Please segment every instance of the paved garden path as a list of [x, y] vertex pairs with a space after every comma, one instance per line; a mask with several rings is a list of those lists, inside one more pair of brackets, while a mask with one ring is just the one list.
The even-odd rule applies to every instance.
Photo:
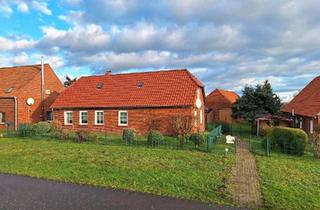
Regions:
[[159, 209], [168, 210], [206, 210], [221, 209], [223, 210], [236, 209], [231, 207], [216, 206], [194, 201], [151, 195], [142, 193], [132, 192], [121, 190], [115, 190], [90, 186], [71, 184], [27, 177], [4, 174], [0, 174], [0, 209], [4, 209], [8, 210], [15, 209], [49, 209], [70, 210], [74, 209], [78, 210], [85, 209], [92, 209], [97, 210], [101, 209], [120, 210], [155, 210]]
[[232, 196], [234, 200], [240, 207], [247, 208], [254, 208], [252, 209], [258, 208], [262, 206], [262, 198], [260, 189], [259, 176], [257, 171], [256, 162], [254, 155], [250, 153], [248, 143], [244, 141], [237, 142], [236, 157], [236, 163], [233, 168], [232, 175]]

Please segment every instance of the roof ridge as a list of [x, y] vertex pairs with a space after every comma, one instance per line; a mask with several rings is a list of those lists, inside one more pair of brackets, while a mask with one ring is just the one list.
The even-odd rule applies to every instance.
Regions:
[[[141, 74], [145, 74], [160, 73], [167, 72], [184, 71], [190, 73], [187, 69], [171, 69], [167, 70], [160, 70], [152, 71], [136, 72], [119, 73], [107, 75], [109, 76], [115, 76], [126, 75]], [[82, 76], [78, 79], [82, 78], [97, 77], [105, 77], [106, 75], [104, 74], [98, 74], [100, 75], [94, 75]]]
[[188, 75], [194, 83], [197, 83], [195, 84], [201, 87], [204, 88], [204, 86], [201, 81], [196, 78], [191, 72], [186, 69], [184, 70], [186, 71]]
[[159, 70], [154, 70], [153, 72], [153, 70], [142, 72], [129, 72], [125, 73], [111, 74], [111, 76], [120, 75], [135, 74], [142, 74], [157, 73], [167, 72], [182, 71], [189, 71], [186, 69], [161, 69]]
[[[9, 69], [14, 68], [29, 67], [34, 67], [41, 66], [41, 64], [34, 64], [32, 65], [31, 63], [30, 65], [26, 65], [14, 66], [4, 67], [0, 67], [0, 69]], [[49, 65], [50, 67], [50, 64], [48, 63], [44, 63], [44, 65]]]
[[218, 90], [220, 89], [216, 88], [214, 90], [209, 93], [206, 97], [210, 96], [212, 94], [216, 91], [220, 91]]

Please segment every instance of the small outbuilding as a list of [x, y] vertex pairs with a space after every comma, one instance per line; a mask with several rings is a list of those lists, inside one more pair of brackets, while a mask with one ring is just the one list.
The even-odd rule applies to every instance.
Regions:
[[270, 115], [266, 115], [264, 116], [259, 117], [255, 120], [256, 124], [256, 132], [257, 136], [264, 135], [265, 135], [266, 130], [267, 130], [273, 127], [274, 126], [279, 126], [290, 127], [292, 123], [292, 120], [288, 118], [282, 116]]
[[232, 107], [239, 97], [235, 92], [226, 90], [218, 89], [216, 89], [210, 93], [206, 98], [206, 107], [207, 109], [206, 114], [207, 112], [206, 117], [207, 123], [218, 122], [224, 122], [230, 124], [233, 122], [232, 113]]

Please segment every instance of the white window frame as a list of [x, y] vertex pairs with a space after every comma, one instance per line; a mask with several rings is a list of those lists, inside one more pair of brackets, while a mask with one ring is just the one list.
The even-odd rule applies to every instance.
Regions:
[[299, 124], [299, 128], [302, 129], [303, 129], [303, 118], [300, 118]]
[[312, 118], [310, 121], [310, 133], [313, 134], [314, 132], [314, 121]]
[[[128, 111], [124, 110], [120, 110], [119, 112], [118, 110], [118, 126], [128, 126], [129, 120], [129, 118]], [[127, 123], [126, 124], [122, 123], [121, 122], [121, 113], [126, 113], [127, 115]]]
[[[73, 115], [73, 111], [64, 111], [64, 125], [73, 125], [74, 122], [73, 117], [74, 119]], [[67, 117], [69, 112], [70, 113], [72, 114], [72, 123], [67, 122]]]
[[197, 124], [198, 118], [198, 114], [196, 109], [194, 112], [194, 125], [197, 126], [198, 122]]
[[[95, 111], [95, 120], [94, 124], [97, 125], [104, 125], [105, 120], [104, 117], [104, 111], [102, 110], [99, 110]], [[97, 120], [97, 114], [99, 113], [103, 113], [102, 117], [103, 115], [103, 123], [98, 123]]]
[[202, 126], [203, 122], [203, 112], [204, 111], [200, 110], [200, 115], [199, 113], [200, 117], [199, 115], [200, 119], [200, 123]]
[[5, 112], [0, 112], [1, 116], [0, 120], [0, 124], [5, 124]]
[[[88, 125], [89, 118], [88, 111], [79, 111], [79, 125]], [[82, 120], [82, 113], [87, 113], [87, 123], [83, 123]]]

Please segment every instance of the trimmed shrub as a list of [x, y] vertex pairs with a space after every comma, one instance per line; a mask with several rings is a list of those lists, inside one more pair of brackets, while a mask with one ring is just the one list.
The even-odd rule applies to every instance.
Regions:
[[194, 143], [195, 147], [199, 147], [204, 141], [204, 135], [202, 135], [198, 133], [193, 133], [192, 135], [191, 133], [190, 139], [189, 137], [190, 141], [192, 141]]
[[68, 140], [66, 139], [75, 140], [76, 138], [76, 137], [75, 133], [69, 130], [65, 129], [63, 129], [59, 130], [50, 132], [50, 134], [51, 138], [63, 140]]
[[269, 139], [271, 144], [271, 148], [277, 148], [281, 150], [281, 152], [289, 154], [298, 155], [303, 155], [308, 141], [308, 137], [306, 133], [303, 130], [295, 128], [281, 127], [274, 127], [268, 136]]
[[32, 125], [32, 130], [35, 135], [39, 135], [41, 136], [49, 133], [51, 129], [50, 123], [46, 122], [39, 122]]
[[32, 125], [28, 124], [20, 124], [19, 127], [18, 132], [20, 137], [26, 137], [32, 135], [33, 132]]
[[135, 141], [136, 135], [136, 131], [133, 129], [124, 129], [123, 132], [122, 138], [124, 142], [125, 140], [126, 144], [131, 144]]
[[50, 124], [50, 131], [53, 132], [61, 132], [62, 129], [63, 131], [63, 127], [61, 122], [59, 121], [54, 120], [56, 121], [52, 121], [48, 124]]
[[148, 144], [151, 146], [156, 147], [154, 146], [159, 146], [163, 140], [163, 135], [157, 130], [151, 130], [148, 135], [147, 140]]

